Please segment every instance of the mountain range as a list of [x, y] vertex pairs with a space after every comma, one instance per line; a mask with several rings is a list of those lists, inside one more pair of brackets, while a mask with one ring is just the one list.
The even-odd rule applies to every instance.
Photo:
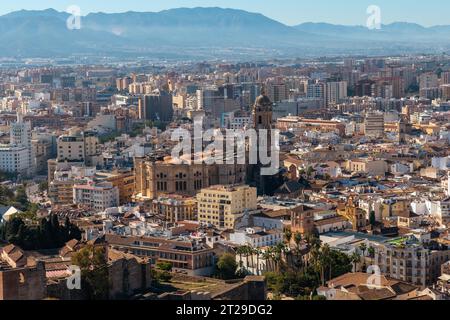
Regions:
[[248, 59], [258, 57], [294, 57], [342, 54], [382, 55], [408, 53], [441, 53], [450, 49], [450, 26], [438, 26], [426, 28], [417, 24], [400, 22], [382, 26], [380, 30], [371, 30], [362, 26], [347, 26], [322, 23], [305, 23], [295, 26], [288, 26], [260, 14], [241, 10], [217, 8], [181, 8], [157, 12], [92, 13], [81, 17], [81, 28], [77, 30], [67, 29], [66, 22], [70, 14], [50, 9], [39, 11], [22, 10], [0, 16], [0, 57], [55, 57], [77, 55], [137, 56], [170, 59], [196, 59], [229, 58]]

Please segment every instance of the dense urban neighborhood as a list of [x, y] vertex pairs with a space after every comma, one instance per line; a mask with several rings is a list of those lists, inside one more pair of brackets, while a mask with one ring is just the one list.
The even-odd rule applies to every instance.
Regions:
[[165, 61], [140, 58], [90, 61], [35, 58], [0, 59], [0, 300], [254, 300], [450, 300], [450, 55], [444, 53], [383, 56], [339, 56], [287, 59], [264, 59], [247, 62], [214, 60], [202, 61]]

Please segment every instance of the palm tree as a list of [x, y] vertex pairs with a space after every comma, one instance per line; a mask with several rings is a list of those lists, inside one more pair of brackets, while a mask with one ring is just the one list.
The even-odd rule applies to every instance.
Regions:
[[289, 229], [285, 229], [284, 234], [285, 239], [288, 245], [289, 245], [292, 239], [292, 231]]
[[374, 258], [375, 256], [375, 249], [373, 247], [369, 247], [368, 249], [368, 253], [371, 258]]
[[300, 232], [296, 232], [294, 235], [294, 241], [296, 245], [297, 248], [301, 247], [300, 246], [300, 244], [302, 240], [302, 236]]
[[256, 255], [256, 275], [260, 275], [260, 271], [259, 268], [260, 270], [259, 261], [261, 252], [258, 248], [254, 248], [253, 250], [253, 254]]
[[285, 244], [283, 243], [278, 243], [273, 249], [273, 259], [276, 265], [277, 272], [279, 272], [281, 268], [281, 265], [283, 261], [283, 254], [286, 254], [287, 252], [287, 248]]
[[[322, 248], [322, 259], [325, 265], [324, 266], [324, 267], [328, 267], [329, 275], [329, 280], [333, 279], [332, 278], [332, 264], [331, 249], [329, 245], [327, 244], [325, 244]], [[325, 285], [324, 280], [323, 281], [323, 285]]]
[[245, 253], [247, 268], [248, 270], [250, 267], [249, 260], [249, 256], [251, 256], [253, 260], [253, 250], [251, 246], [250, 245], [246, 245], [245, 248]]
[[321, 240], [317, 237], [313, 235], [308, 235], [307, 239], [308, 243], [311, 248], [320, 248], [322, 243]]
[[315, 252], [314, 267], [319, 276], [319, 278], [323, 286], [324, 278], [324, 263], [325, 263], [323, 255], [321, 251], [319, 250], [318, 250]]
[[266, 269], [269, 270], [273, 270], [270, 267], [271, 262], [273, 257], [272, 250], [270, 247], [269, 248], [265, 248], [267, 249], [263, 252], [262, 257], [266, 262]]
[[354, 266], [354, 272], [357, 272], [357, 263], [359, 263], [361, 258], [359, 254], [355, 251], [351, 256], [350, 259]]
[[364, 258], [365, 257], [365, 253], [367, 249], [367, 245], [365, 243], [361, 243], [363, 244], [360, 244], [359, 248], [362, 252]]
[[239, 267], [242, 268], [243, 266], [242, 254], [243, 256], [245, 253], [245, 248], [243, 246], [239, 247], [236, 251], [236, 252], [239, 256]]
[[366, 268], [366, 264], [365, 255], [367, 249], [367, 245], [364, 243], [362, 243], [359, 247], [359, 248], [362, 252], [363, 260], [363, 270], [364, 272]]
[[296, 254], [296, 259], [297, 263], [299, 263], [298, 267], [301, 268], [303, 264], [302, 262], [303, 258], [303, 256], [301, 256], [301, 248], [300, 246], [302, 241], [302, 237], [301, 233], [297, 232], [294, 235], [294, 241], [296, 246], [295, 250]]

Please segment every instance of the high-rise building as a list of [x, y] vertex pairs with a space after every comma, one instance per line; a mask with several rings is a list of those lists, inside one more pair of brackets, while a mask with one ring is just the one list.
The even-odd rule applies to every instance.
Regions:
[[450, 72], [443, 72], [441, 75], [441, 85], [448, 84], [450, 84]]
[[239, 220], [243, 218], [245, 214], [257, 209], [257, 189], [244, 185], [240, 186], [215, 186], [201, 190], [201, 192], [197, 194], [198, 210], [198, 219], [200, 223], [213, 225], [220, 229], [234, 229]]
[[419, 79], [420, 89], [435, 88], [439, 87], [438, 81], [438, 77], [436, 73], [424, 73], [426, 74], [422, 74]]
[[132, 80], [130, 77], [126, 77], [124, 78], [117, 78], [116, 81], [116, 87], [118, 91], [122, 91], [127, 90], [129, 85], [131, 84]]
[[359, 97], [369, 96], [370, 98], [373, 94], [373, 92], [375, 81], [366, 79], [365, 79], [357, 82], [355, 86], [355, 95]]
[[156, 90], [153, 94], [143, 96], [139, 98], [139, 118], [143, 120], [147, 120], [168, 122], [172, 121], [173, 115], [174, 113], [173, 108], [172, 95], [164, 91], [160, 91]]
[[340, 103], [341, 101], [347, 97], [347, 82], [345, 81], [341, 81], [337, 82], [327, 82], [326, 85], [326, 101], [327, 105]]
[[315, 82], [317, 83], [312, 83], [308, 84], [306, 90], [306, 94], [307, 98], [312, 99], [319, 99], [322, 103], [321, 107], [323, 107], [326, 101], [326, 87], [325, 83], [321, 82]]
[[197, 109], [201, 110], [210, 111], [212, 110], [215, 102], [220, 96], [221, 98], [219, 90], [215, 87], [206, 87], [196, 91], [197, 101]]
[[446, 101], [450, 100], [450, 84], [444, 84], [440, 86], [441, 99], [445, 101]]
[[289, 92], [288, 88], [284, 82], [280, 79], [276, 79], [276, 80], [277, 81], [268, 83], [266, 87], [268, 97], [274, 102], [277, 103], [288, 99], [289, 97]]
[[10, 145], [0, 145], [0, 170], [13, 173], [18, 173], [26, 175], [31, 175], [34, 173], [33, 154], [33, 150], [31, 140], [31, 123], [23, 121], [22, 115], [18, 112], [17, 122], [11, 124], [10, 131]]

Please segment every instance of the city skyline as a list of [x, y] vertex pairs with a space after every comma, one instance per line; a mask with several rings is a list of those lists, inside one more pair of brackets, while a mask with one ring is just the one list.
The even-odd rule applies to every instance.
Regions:
[[[450, 21], [444, 15], [450, 5], [442, 0], [417, 1], [413, 4], [400, 0], [297, 1], [149, 0], [112, 1], [62, 0], [18, 1], [0, 7], [0, 259], [0, 301], [141, 301], [148, 310], [162, 311], [163, 317], [173, 315], [206, 319], [227, 315], [272, 316], [298, 303], [314, 308], [319, 301], [406, 301], [424, 301], [450, 301]], [[103, 306], [102, 311], [124, 312], [127, 317], [134, 309]]]
[[[124, 3], [113, 3], [101, 0], [94, 3], [85, 0], [71, 1], [59, 1], [49, 0], [38, 2], [25, 0], [12, 3], [2, 4], [0, 11], [1, 15], [24, 9], [29, 10], [40, 10], [51, 8], [60, 11], [65, 11], [70, 6], [75, 5], [80, 7], [83, 15], [93, 12], [100, 12], [111, 13], [132, 11], [149, 12], [157, 12], [170, 9], [184, 7], [190, 8], [199, 7], [216, 7], [238, 9], [262, 14], [287, 25], [295, 25], [307, 22], [319, 22], [344, 25], [365, 25], [368, 15], [366, 11], [369, 6], [374, 5], [379, 6], [381, 10], [381, 23], [386, 24], [397, 22], [407, 22], [420, 24], [426, 27], [450, 24], [444, 12], [450, 9], [450, 4], [440, 0], [432, 0], [425, 3], [411, 3], [405, 0], [390, 2], [386, 0], [379, 0], [375, 2], [371, 0], [349, 0], [344, 4], [329, 0], [321, 0], [313, 2], [286, 0], [283, 6], [272, 2], [263, 3], [252, 0], [243, 3], [233, 0], [228, 1], [204, 0], [190, 1], [176, 0], [169, 3], [158, 0], [147, 3], [137, 0], [128, 1]], [[423, 14], [427, 12], [433, 12], [433, 15]]]

